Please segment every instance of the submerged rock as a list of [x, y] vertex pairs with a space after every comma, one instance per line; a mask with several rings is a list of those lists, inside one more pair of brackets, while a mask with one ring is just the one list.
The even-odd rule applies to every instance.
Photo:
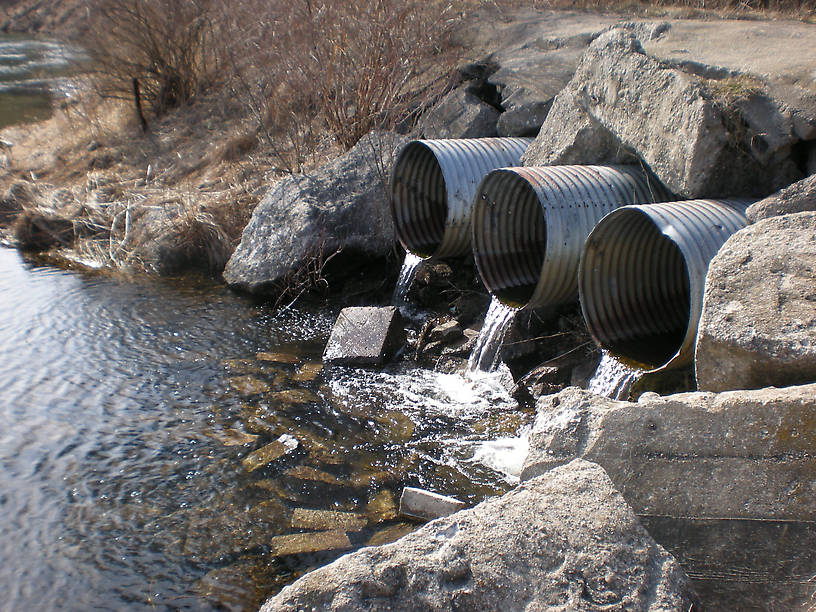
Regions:
[[229, 378], [228, 381], [230, 386], [240, 394], [246, 396], [254, 395], [269, 392], [271, 388], [268, 383], [250, 375], [243, 375]]
[[296, 508], [293, 512], [291, 523], [292, 529], [327, 530], [342, 530], [352, 532], [360, 531], [369, 523], [365, 516], [355, 513], [324, 510], [317, 510], [301, 508]]
[[406, 139], [391, 133], [370, 133], [346, 154], [309, 175], [296, 175], [284, 179], [272, 187], [256, 208], [239, 244], [224, 270], [224, 279], [233, 287], [253, 293], [280, 293], [321, 267], [327, 258], [337, 253], [385, 257], [393, 248], [395, 236], [390, 213], [388, 209], [387, 177], [391, 167], [393, 151]]
[[415, 524], [407, 523], [400, 523], [383, 528], [373, 534], [366, 543], [367, 546], [379, 546], [393, 542], [413, 531], [416, 527]]
[[339, 550], [351, 548], [351, 543], [345, 532], [341, 530], [332, 530], [319, 532], [277, 536], [270, 539], [268, 544], [274, 556], [281, 556], [310, 553], [332, 550]]
[[704, 301], [697, 339], [695, 366], [698, 387], [703, 390], [718, 391], [816, 382], [816, 211], [764, 219], [736, 233], [725, 243], [711, 263], [706, 280]]
[[306, 575], [264, 604], [262, 611], [317, 609], [322, 610], [510, 610], [559, 608], [573, 610], [673, 610], [687, 612], [695, 606], [695, 597], [677, 561], [651, 539], [599, 466], [581, 460], [528, 482], [500, 498], [491, 499], [475, 507], [435, 521], [389, 545], [364, 548]]
[[283, 435], [278, 439], [267, 445], [251, 453], [241, 461], [244, 467], [248, 472], [254, 471], [294, 451], [298, 446], [298, 441], [290, 435]]

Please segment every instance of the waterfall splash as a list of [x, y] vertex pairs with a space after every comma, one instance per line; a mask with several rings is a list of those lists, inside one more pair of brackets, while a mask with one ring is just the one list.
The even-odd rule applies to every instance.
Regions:
[[420, 263], [424, 260], [422, 258], [410, 252], [406, 252], [392, 299], [392, 304], [398, 307], [403, 307], [408, 305], [407, 298], [408, 293]]
[[468, 368], [470, 372], [480, 371], [487, 372], [493, 371], [498, 365], [500, 351], [505, 334], [518, 310], [501, 302], [494, 296], [489, 307], [482, 327], [473, 350], [468, 361]]
[[601, 360], [595, 372], [589, 381], [587, 387], [589, 391], [602, 396], [614, 399], [627, 399], [632, 386], [643, 374], [643, 370], [627, 365], [615, 358], [607, 351], [603, 351]]

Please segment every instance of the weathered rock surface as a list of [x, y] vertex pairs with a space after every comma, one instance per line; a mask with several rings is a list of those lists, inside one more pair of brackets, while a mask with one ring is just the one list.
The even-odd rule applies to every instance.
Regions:
[[486, 85], [495, 90], [500, 106], [505, 110], [498, 118], [497, 128], [499, 136], [535, 136], [547, 115], [555, 97], [572, 77], [581, 55], [591, 40], [617, 21], [613, 16], [566, 11], [539, 11], [522, 10], [513, 12], [512, 17], [485, 14], [474, 19], [478, 25], [465, 34], [465, 46], [487, 54], [487, 62], [495, 68], [485, 79]]
[[812, 551], [815, 545], [816, 461], [812, 458], [816, 442], [816, 384], [798, 387], [722, 393], [686, 393], [663, 397], [647, 393], [636, 403], [614, 401], [573, 388], [539, 401], [539, 411], [530, 439], [530, 451], [521, 478], [533, 477], [578, 456], [598, 462], [637, 512], [650, 534], [676, 557], [691, 578], [706, 610], [806, 610], [816, 591], [809, 579], [816, 573]]
[[747, 100], [748, 121], [767, 121], [771, 131], [757, 134], [768, 139], [788, 138], [791, 133], [795, 138], [812, 145], [816, 135], [816, 83], [812, 70], [816, 62], [816, 33], [810, 24], [793, 21], [768, 21], [726, 20], [722, 21], [672, 20], [670, 28], [661, 36], [642, 40], [645, 52], [663, 62], [730, 87], [739, 86], [741, 75], [758, 77], [764, 86], [766, 96], [776, 103], [765, 116], [755, 116], [749, 105], [763, 101], [762, 97]]
[[272, 293], [282, 290], [289, 280], [321, 258], [327, 257], [340, 250], [384, 257], [394, 245], [394, 229], [387, 203], [386, 182], [392, 163], [393, 151], [406, 139], [389, 133], [370, 133], [346, 154], [310, 175], [299, 175], [286, 178], [274, 186], [256, 208], [238, 246], [224, 270], [224, 278], [232, 287], [255, 293]]
[[699, 389], [715, 391], [808, 383], [816, 381], [816, 212], [804, 212], [763, 220], [736, 233], [726, 242], [712, 261], [707, 277], [703, 307], [697, 338], [695, 368]]
[[[728, 68], [719, 69], [695, 58], [699, 57], [714, 63], [720, 55], [729, 60], [720, 43], [705, 45], [697, 35], [700, 51], [689, 54], [684, 62], [663, 60], [658, 52], [667, 52], [664, 45], [657, 46], [654, 41], [675, 41], [675, 27], [686, 38], [705, 26], [698, 23], [676, 22], [664, 24], [638, 24], [615, 28], [601, 35], [588, 47], [567, 87], [558, 95], [537, 139], [522, 158], [525, 165], [619, 162], [629, 153], [638, 156], [676, 194], [690, 198], [764, 195], [803, 177], [805, 167], [800, 158], [813, 137], [809, 127], [816, 119], [816, 98], [811, 91], [799, 88], [800, 95], [789, 95], [791, 84], [772, 88], [757, 75]], [[796, 70], [787, 71], [774, 59], [784, 77], [795, 78]], [[796, 31], [809, 40], [813, 33], [801, 28]], [[775, 41], [783, 35], [777, 30]], [[723, 41], [721, 31], [715, 38]]]
[[342, 363], [350, 365], [378, 365], [389, 359], [402, 344], [404, 339], [403, 319], [397, 307], [353, 307], [345, 308], [340, 312], [324, 351], [323, 360], [330, 363]]
[[465, 88], [457, 88], [450, 92], [428, 112], [423, 116], [419, 128], [420, 133], [423, 138], [433, 139], [438, 138], [466, 138], [493, 137], [497, 136], [496, 126], [499, 116], [499, 110], [481, 100]]
[[393, 544], [361, 549], [305, 576], [264, 604], [263, 612], [282, 610], [534, 610], [552, 609], [585, 610], [674, 610], [686, 612], [695, 606], [695, 598], [678, 563], [650, 538], [599, 466], [578, 460], [528, 482], [500, 498], [491, 499], [475, 507], [432, 522]]
[[746, 216], [752, 224], [767, 218], [801, 212], [816, 211], [816, 173], [815, 173], [764, 199], [754, 203], [746, 210]]
[[636, 403], [611, 400], [574, 388], [539, 400], [537, 418], [530, 436], [530, 451], [522, 472], [522, 479], [534, 477], [577, 457], [599, 463], [638, 514], [698, 517], [731, 517], [802, 520], [816, 520], [816, 405], [816, 385], [721, 393], [685, 393], [662, 397], [647, 393]]

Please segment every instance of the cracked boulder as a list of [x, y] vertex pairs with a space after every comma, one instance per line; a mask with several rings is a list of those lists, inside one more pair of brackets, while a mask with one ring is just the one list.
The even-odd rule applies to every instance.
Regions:
[[496, 102], [503, 110], [497, 122], [498, 136], [535, 137], [549, 112], [555, 97], [571, 79], [582, 54], [592, 40], [616, 21], [614, 16], [598, 15], [582, 12], [519, 9], [508, 16], [484, 15], [476, 20], [479, 32], [466, 41], [467, 47], [487, 53], [487, 61], [493, 68], [485, 77], [485, 83], [497, 96]]
[[387, 176], [393, 163], [393, 152], [407, 139], [388, 132], [372, 132], [360, 140], [349, 152], [312, 173], [287, 177], [273, 186], [256, 207], [237, 248], [229, 260], [223, 274], [225, 280], [232, 287], [256, 294], [273, 294], [281, 292], [304, 277], [318, 273], [322, 263], [335, 254], [385, 257], [394, 246], [395, 234], [389, 210], [383, 203], [388, 201]]
[[707, 274], [702, 313], [698, 329], [695, 364], [698, 387], [703, 390], [718, 391], [816, 382], [816, 212], [802, 212], [762, 220], [734, 234], [722, 247], [712, 261]]
[[537, 417], [530, 438], [530, 451], [521, 474], [522, 479], [535, 477], [578, 457], [601, 464], [632, 507], [640, 514], [703, 517], [730, 517], [816, 521], [816, 459], [811, 455], [816, 447], [816, 383], [802, 386], [719, 393], [696, 392], [663, 396], [648, 392], [636, 403], [611, 400], [574, 388], [539, 400]]
[[361, 549], [303, 577], [266, 602], [262, 612], [306, 610], [576, 610], [655, 610], [685, 612], [696, 609], [696, 597], [678, 563], [648, 535], [600, 466], [579, 460], [527, 482], [505, 495], [432, 522], [392, 544]]
[[707, 610], [736, 610], [771, 609], [804, 610], [816, 595], [816, 587], [810, 579], [816, 572], [816, 564], [812, 552], [816, 543], [816, 459], [816, 384], [795, 387], [714, 393], [698, 392], [663, 396], [647, 392], [635, 403], [612, 400], [575, 388], [539, 400], [536, 420], [530, 436], [530, 451], [522, 471], [522, 479], [537, 477], [578, 457], [601, 464], [653, 537], [681, 562]]
[[[712, 197], [763, 196], [802, 178], [807, 168], [811, 122], [816, 116], [816, 99], [807, 91], [798, 97], [786, 94], [791, 87], [771, 86], [763, 76], [727, 67], [709, 66], [720, 57], [728, 61], [727, 53], [713, 44], [693, 46], [684, 62], [664, 59], [665, 48], [654, 41], [673, 40], [676, 27], [685, 35], [684, 24], [671, 23], [662, 27], [622, 26], [607, 31], [590, 44], [567, 87], [557, 96], [537, 138], [522, 158], [525, 165], [620, 162], [630, 154], [643, 161], [671, 191], [685, 198]], [[762, 46], [756, 55], [767, 53]]]

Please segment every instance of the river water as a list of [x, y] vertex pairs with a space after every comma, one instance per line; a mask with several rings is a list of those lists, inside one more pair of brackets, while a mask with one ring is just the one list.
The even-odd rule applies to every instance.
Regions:
[[[389, 542], [416, 527], [397, 518], [398, 496], [404, 486], [417, 486], [453, 495], [471, 504], [512, 486], [524, 457], [527, 440], [512, 433], [531, 420], [491, 377], [471, 381], [398, 363], [380, 372], [321, 365], [321, 353], [338, 310], [293, 308], [280, 313], [207, 280], [160, 280], [90, 271], [68, 271], [24, 259], [17, 251], [0, 247], [0, 494], [0, 610], [250, 610], [304, 572], [361, 545]], [[47, 117], [51, 111], [50, 91], [66, 86], [59, 80], [78, 55], [51, 42], [2, 37], [0, 41], [0, 127]]]
[[68, 48], [56, 42], [47, 40], [33, 40], [17, 36], [0, 36], [0, 129], [10, 125], [40, 120], [49, 117], [52, 111], [52, 93], [63, 92], [70, 88], [68, 81], [62, 78], [70, 73], [82, 60], [83, 54], [75, 49]]
[[[394, 508], [403, 485], [419, 486], [455, 495], [472, 504], [511, 485], [526, 443], [510, 434], [528, 419], [491, 379], [475, 382], [400, 365], [381, 372], [321, 366], [320, 356], [336, 312], [292, 309], [280, 314], [207, 281], [183, 282], [67, 271], [24, 260], [18, 252], [0, 247], [0, 534], [0, 590], [5, 596], [0, 609], [250, 609], [308, 568], [328, 561], [340, 552], [277, 555], [270, 539], [276, 535], [321, 530], [291, 526], [297, 507], [359, 513], [362, 524], [349, 531], [350, 547], [387, 540], [411, 529], [396, 518]], [[258, 468], [249, 455], [281, 438], [298, 446], [284, 456]]]

